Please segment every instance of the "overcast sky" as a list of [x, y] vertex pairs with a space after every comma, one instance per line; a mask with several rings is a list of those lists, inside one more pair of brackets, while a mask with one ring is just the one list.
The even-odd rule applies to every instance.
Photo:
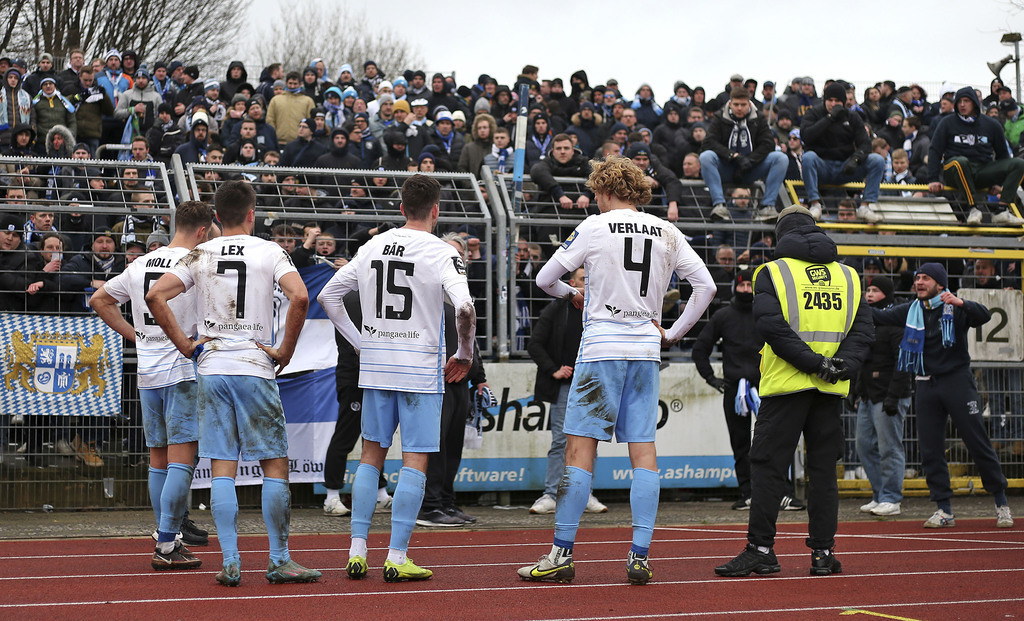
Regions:
[[[878, 0], [843, 1], [803, 0], [764, 1], [736, 0], [694, 2], [690, 0], [526, 0], [497, 2], [458, 0], [344, 0], [349, 6], [365, 8], [371, 24], [393, 28], [417, 48], [429, 71], [455, 72], [459, 84], [473, 83], [478, 75], [485, 72], [510, 85], [524, 64], [538, 65], [541, 78], [561, 77], [567, 83], [572, 72], [584, 68], [593, 85], [615, 77], [624, 93], [633, 93], [642, 81], [650, 83], [659, 102], [669, 98], [675, 80], [704, 86], [710, 97], [720, 92], [733, 72], [763, 81], [787, 82], [796, 75], [811, 75], [819, 85], [826, 78], [842, 78], [856, 83], [859, 97], [865, 83], [886, 79], [907, 83], [937, 84], [946, 81], [977, 86], [987, 93], [992, 76], [985, 64], [1011, 54], [1014, 48], [998, 43], [1003, 32], [1024, 30], [1024, 15], [1014, 10], [1009, 0], [935, 0], [919, 3]], [[281, 12], [281, 0], [252, 0], [251, 17], [255, 24], [266, 24]], [[360, 64], [365, 59], [328, 59], [332, 78], [341, 62]], [[1010, 64], [1002, 76], [1013, 87], [1014, 69]]]

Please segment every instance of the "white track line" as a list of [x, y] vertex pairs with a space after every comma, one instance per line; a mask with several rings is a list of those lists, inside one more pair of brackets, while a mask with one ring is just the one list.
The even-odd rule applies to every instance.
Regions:
[[[422, 588], [357, 592], [325, 593], [231, 595], [203, 597], [195, 596], [153, 598], [147, 599], [100, 599], [94, 602], [42, 602], [31, 604], [0, 604], [0, 609], [87, 606], [134, 606], [140, 604], [194, 604], [198, 602], [231, 602], [264, 601], [268, 599], [298, 599], [336, 597], [356, 597], [390, 595], [427, 595], [431, 594], [512, 591], [527, 588], [557, 588], [561, 590], [601, 588], [634, 588], [629, 583], [619, 582], [597, 584], [547, 584], [503, 586], [488, 586], [468, 588]], [[679, 580], [650, 582], [646, 589], [677, 585], [726, 584], [731, 582], [778, 581], [808, 581], [820, 584], [823, 580], [816, 576], [777, 576], [769, 578], [716, 578], [704, 580]], [[898, 574], [841, 574], [828, 577], [828, 583], [863, 578], [889, 578], [895, 575], [904, 576], [936, 576], [934, 571], [904, 572]], [[1024, 572], [1024, 568], [1018, 569], [968, 570], [943, 571], [942, 576], [956, 575]], [[969, 602], [951, 602], [948, 604], [974, 604], [1024, 601], [1024, 597], [1008, 599], [981, 599]], [[916, 604], [873, 605], [875, 606], [927, 606], [944, 604], [938, 601]], [[851, 606], [831, 606], [827, 607], [806, 608], [807, 611], [824, 610], [837, 610]], [[697, 613], [679, 613], [686, 616], [706, 616], [710, 614], [731, 614], [705, 611]], [[766, 611], [737, 611], [736, 614], [761, 614]], [[617, 617], [596, 617], [593, 619], [614, 619]], [[797, 612], [806, 609], [793, 609]], [[642, 618], [650, 618], [649, 614]]]
[[[205, 573], [201, 571], [151, 571], [96, 574], [28, 575], [0, 577], [0, 582], [9, 581], [65, 580], [149, 577], [161, 578]], [[1006, 552], [1006, 547], [992, 547], [988, 548], [958, 548], [912, 551], [903, 550], [853, 551], [842, 552], [841, 557], [901, 554], [899, 555], [941, 553], [948, 554], [981, 552]], [[462, 563], [446, 564], [428, 563], [431, 569], [438, 570], [456, 568], [508, 567], [510, 570], [523, 565], [523, 562], [513, 562], [508, 561], [488, 563]], [[672, 561], [716, 561], [731, 558], [731, 555], [678, 556], [654, 557], [655, 568], [662, 563]], [[588, 558], [578, 561], [586, 565], [601, 563], [623, 563], [623, 557], [617, 556], [612, 558]], [[777, 554], [780, 559], [796, 558], [801, 559], [807, 558], [807, 553]], [[346, 567], [317, 567], [322, 572], [344, 571]], [[241, 573], [263, 574], [265, 570], [253, 569]], [[343, 550], [331, 550], [339, 553]], [[214, 554], [212, 551], [203, 554]], [[898, 572], [891, 575], [902, 575]], [[135, 555], [140, 559], [145, 557]]]

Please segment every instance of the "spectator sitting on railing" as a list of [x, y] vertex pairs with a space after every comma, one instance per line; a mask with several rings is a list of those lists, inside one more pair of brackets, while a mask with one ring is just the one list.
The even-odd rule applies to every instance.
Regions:
[[110, 231], [101, 231], [94, 233], [90, 250], [76, 255], [69, 260], [58, 273], [58, 289], [63, 292], [79, 294], [87, 294], [83, 297], [75, 296], [75, 301], [66, 312], [70, 314], [83, 314], [88, 312], [86, 304], [88, 294], [122, 271], [124, 267], [124, 260], [115, 254], [116, 247], [114, 234]]
[[788, 166], [788, 160], [784, 154], [775, 150], [771, 131], [765, 118], [751, 106], [749, 91], [741, 85], [733, 90], [726, 106], [719, 112], [714, 114], [707, 136], [703, 141], [700, 158], [703, 177], [711, 194], [713, 206], [710, 216], [714, 219], [728, 221], [731, 217], [725, 205], [721, 182], [735, 180], [742, 183], [751, 183], [756, 179], [766, 179], [766, 191], [757, 214], [757, 220], [768, 221], [777, 219], [778, 213], [774, 206]]
[[644, 211], [666, 219], [671, 222], [678, 220], [679, 214], [679, 202], [681, 198], [682, 187], [678, 179], [671, 171], [652, 156], [650, 146], [643, 142], [634, 142], [628, 148], [627, 155], [636, 166], [640, 168], [651, 185], [653, 198], [651, 203], [643, 207]]
[[800, 136], [800, 132], [799, 128], [795, 128], [788, 133], [785, 151], [789, 160], [786, 175], [786, 180], [802, 180], [802, 162], [804, 153], [803, 146]]
[[[592, 195], [588, 190], [584, 190], [573, 200], [555, 179], [555, 177], [571, 177], [585, 179], [589, 177], [591, 168], [588, 158], [581, 152], [574, 150], [570, 136], [564, 134], [559, 134], [553, 137], [549, 156], [533, 165], [530, 169], [531, 180], [537, 184], [541, 191], [547, 194], [556, 201], [561, 209], [588, 209], [592, 200]], [[539, 211], [547, 211], [542, 206]]]
[[152, 83], [148, 70], [144, 67], [139, 69], [135, 76], [134, 85], [131, 89], [121, 92], [118, 98], [114, 117], [122, 121], [127, 120], [131, 117], [137, 120], [139, 132], [146, 133], [155, 125], [158, 107], [163, 103], [163, 99]]
[[877, 212], [878, 188], [885, 166], [885, 160], [876, 154], [870, 152], [871, 141], [864, 127], [864, 122], [858, 113], [849, 111], [845, 106], [846, 92], [845, 83], [835, 82], [826, 87], [824, 101], [807, 111], [801, 123], [801, 135], [806, 151], [803, 160], [803, 171], [809, 210], [814, 220], [821, 220], [822, 208], [818, 183], [842, 183], [864, 179], [865, 186], [860, 205], [857, 211], [858, 217], [870, 223], [882, 222], [883, 216]]
[[297, 138], [287, 144], [282, 152], [281, 166], [288, 167], [312, 167], [319, 156], [327, 153], [328, 149], [312, 139], [316, 128], [315, 123], [310, 117], [300, 121], [297, 131]]
[[1003, 186], [999, 202], [989, 204], [992, 224], [1000, 225], [1021, 226], [1024, 220], [1009, 211], [1009, 205], [1014, 202], [1024, 174], [1024, 160], [1013, 157], [1008, 148], [1002, 128], [998, 122], [982, 115], [980, 103], [973, 87], [964, 87], [955, 94], [956, 114], [947, 117], [933, 130], [928, 159], [929, 190], [935, 194], [942, 191], [944, 181], [958, 190], [970, 208], [968, 213], [960, 206], [961, 215], [967, 225], [979, 225], [984, 215], [975, 203], [976, 186], [984, 187], [996, 184]]

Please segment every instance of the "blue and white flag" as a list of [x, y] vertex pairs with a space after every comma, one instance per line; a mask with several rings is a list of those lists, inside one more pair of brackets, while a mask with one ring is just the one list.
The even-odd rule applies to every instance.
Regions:
[[41, 316], [14, 314], [0, 314], [0, 346], [5, 351], [1, 367], [3, 388], [0, 392], [0, 411], [12, 414], [35, 415], [92, 415], [115, 416], [121, 413], [122, 338], [97, 317]]
[[[293, 357], [284, 371], [286, 374], [336, 367], [338, 353], [335, 338], [335, 328], [316, 298], [323, 287], [336, 272], [329, 264], [317, 264], [300, 269], [299, 273], [308, 291], [309, 303], [306, 320], [298, 339]], [[273, 347], [279, 347], [283, 341], [286, 318], [289, 306], [289, 302], [279, 287], [275, 287], [274, 340]]]

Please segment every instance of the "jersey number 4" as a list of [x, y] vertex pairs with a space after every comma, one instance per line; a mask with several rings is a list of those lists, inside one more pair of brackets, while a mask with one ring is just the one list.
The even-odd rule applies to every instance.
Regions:
[[633, 253], [633, 238], [628, 237], [624, 239], [624, 268], [627, 270], [640, 272], [641, 276], [639, 294], [642, 298], [647, 296], [650, 277], [652, 246], [652, 240], [649, 238], [644, 239], [642, 259], [638, 262], [634, 260]]
[[[406, 261], [389, 261], [385, 264], [383, 260], [373, 260], [370, 264], [371, 269], [376, 272], [376, 318], [380, 319], [409, 320], [412, 314], [413, 298], [412, 289], [407, 286], [400, 285], [395, 282], [396, 272], [402, 271], [407, 279], [414, 275], [414, 264]], [[404, 301], [401, 310], [391, 305], [383, 308], [383, 293], [385, 289], [389, 294], [402, 297]]]

